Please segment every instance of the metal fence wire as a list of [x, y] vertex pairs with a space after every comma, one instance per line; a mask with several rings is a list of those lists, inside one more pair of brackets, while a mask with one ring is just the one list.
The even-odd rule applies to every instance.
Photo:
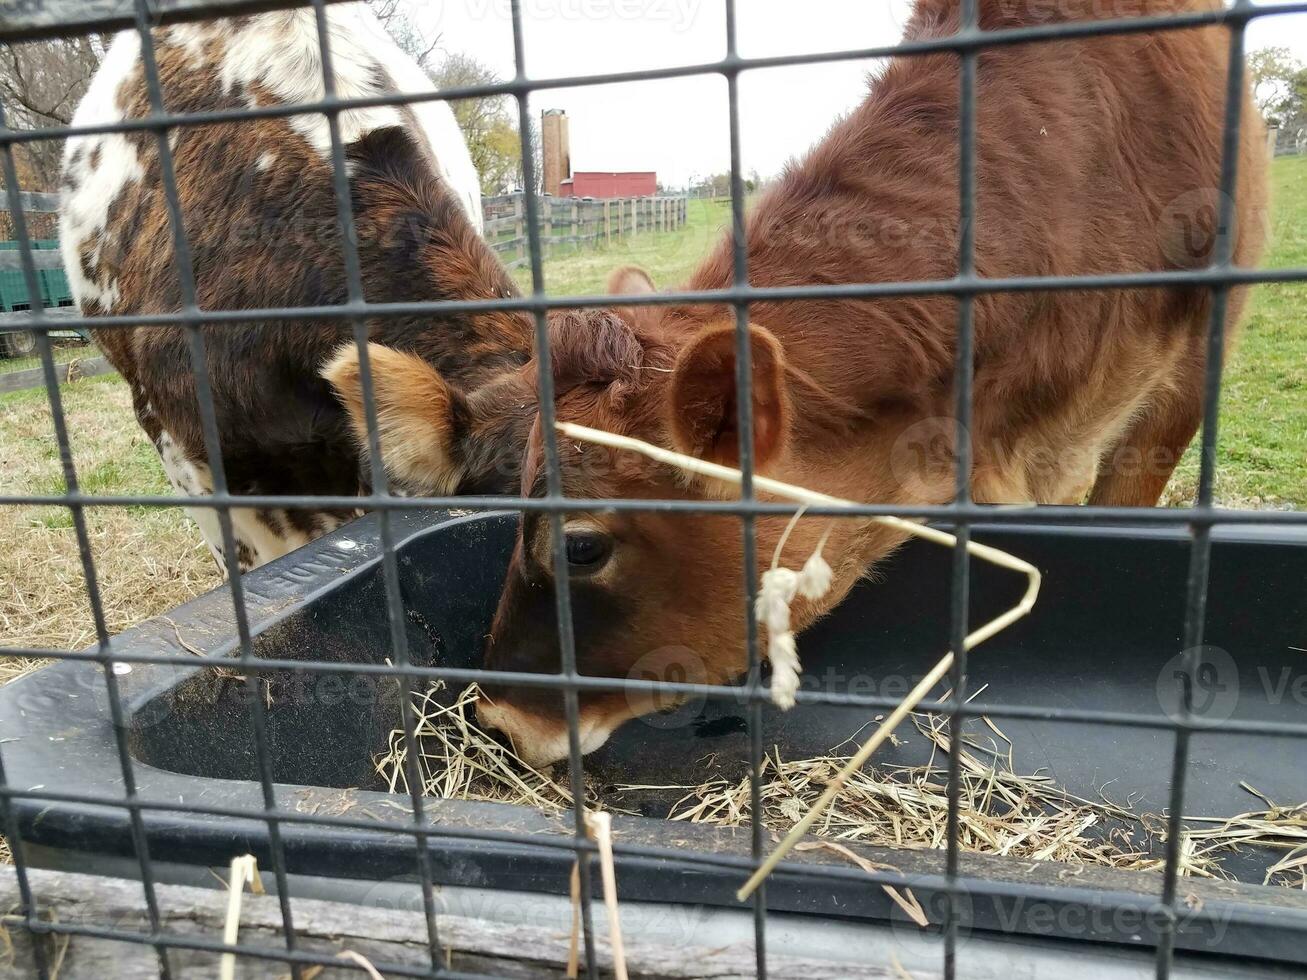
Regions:
[[[334, 92], [325, 0], [314, 0], [326, 93], [321, 102], [177, 114], [164, 106], [150, 28], [169, 22], [295, 6], [278, 0], [187, 0], [90, 2], [7, 3], [0, 11], [0, 42], [133, 28], [139, 33], [151, 114], [110, 124], [21, 131], [0, 124], [0, 163], [29, 295], [37, 299], [27, 325], [35, 330], [66, 488], [61, 495], [11, 494], [0, 497], [6, 506], [63, 505], [71, 513], [98, 640], [92, 651], [3, 648], [0, 656], [88, 660], [101, 666], [121, 770], [122, 798], [53, 793], [7, 783], [0, 746], [0, 824], [11, 844], [22, 904], [21, 923], [34, 936], [80, 935], [154, 946], [162, 976], [171, 976], [170, 951], [188, 949], [281, 960], [297, 979], [316, 966], [363, 969], [298, 947], [284, 836], [287, 826], [320, 825], [410, 837], [425, 912], [429, 967], [376, 962], [385, 976], [456, 976], [443, 957], [431, 858], [433, 837], [565, 846], [580, 860], [585, 964], [597, 976], [590, 872], [596, 849], [577, 805], [573, 839], [562, 842], [432, 824], [417, 771], [415, 685], [433, 680], [472, 681], [490, 677], [477, 670], [414, 666], [409, 656], [393, 526], [397, 510], [450, 507], [543, 513], [550, 528], [562, 670], [557, 674], [512, 674], [511, 682], [562, 693], [568, 722], [571, 790], [576, 802], [586, 799], [578, 719], [580, 691], [655, 692], [747, 701], [751, 774], [751, 858], [616, 842], [618, 858], [635, 863], [667, 859], [745, 874], [758, 866], [767, 846], [761, 801], [763, 683], [755, 619], [756, 517], [794, 512], [794, 505], [755, 500], [748, 314], [751, 302], [946, 295], [957, 302], [956, 413], [957, 453], [956, 500], [943, 506], [866, 505], [848, 509], [811, 507], [809, 514], [918, 516], [953, 527], [964, 542], [973, 521], [1054, 524], [1159, 523], [1189, 529], [1191, 544], [1183, 633], [1185, 678], [1180, 718], [968, 701], [965, 647], [970, 572], [964, 550], [956, 549], [950, 587], [951, 648], [958, 653], [947, 699], [921, 706], [947, 715], [951, 726], [984, 715], [1171, 730], [1174, 737], [1165, 871], [1159, 895], [1114, 895], [1112, 902], [1157, 916], [1156, 975], [1172, 974], [1179, 903], [1180, 830], [1195, 722], [1192, 690], [1203, 642], [1213, 526], [1221, 524], [1307, 525], [1307, 513], [1219, 511], [1212, 506], [1227, 298], [1232, 287], [1307, 280], [1307, 268], [1255, 270], [1232, 267], [1232, 226], [1244, 78], [1244, 34], [1249, 21], [1269, 14], [1307, 11], [1307, 0], [1264, 8], [1245, 0], [1211, 11], [1056, 23], [995, 31], [978, 29], [977, 0], [960, 0], [963, 29], [951, 36], [828, 53], [746, 58], [736, 50], [736, 1], [725, 0], [726, 52], [720, 60], [674, 68], [543, 79], [527, 77], [521, 2], [510, 5], [516, 74], [504, 83], [346, 100]], [[729, 303], [736, 322], [741, 501], [591, 500], [564, 496], [555, 431], [554, 380], [547, 368], [537, 378], [548, 491], [541, 497], [403, 497], [390, 494], [380, 456], [366, 317], [524, 309], [534, 317], [538, 364], [550, 364], [546, 315], [551, 309], [608, 306], [609, 297], [546, 297], [532, 154], [524, 139], [525, 208], [533, 287], [529, 296], [482, 301], [377, 304], [365, 302], [338, 115], [348, 109], [495, 95], [516, 99], [520, 132], [530, 134], [528, 95], [548, 89], [694, 76], [721, 75], [728, 85], [734, 285], [726, 290], [625, 297], [624, 304]], [[1070, 38], [1184, 29], [1211, 24], [1229, 30], [1229, 63], [1216, 246], [1210, 266], [1197, 270], [994, 279], [977, 276], [975, 261], [977, 58], [986, 48]], [[991, 508], [974, 504], [969, 495], [974, 302], [979, 295], [1008, 291], [1156, 289], [1203, 286], [1212, 294], [1198, 488], [1195, 506], [1168, 510], [1092, 507]], [[915, 56], [945, 52], [958, 56], [960, 107], [958, 268], [952, 279], [766, 288], [748, 285], [738, 88], [743, 71], [844, 60]], [[116, 667], [124, 662], [193, 665], [193, 659], [117, 651], [107, 628], [85, 516], [87, 506], [212, 507], [219, 517], [239, 643], [233, 665], [248, 687], [263, 807], [258, 811], [147, 800], [139, 795]], [[737, 514], [742, 535], [749, 678], [745, 688], [580, 675], [576, 665], [563, 522], [567, 513], [605, 508]], [[329, 122], [338, 219], [342, 228], [349, 301], [337, 306], [227, 310], [199, 309], [167, 130], [227, 120], [278, 117], [309, 112], [323, 113]], [[350, 324], [359, 351], [374, 491], [366, 497], [238, 496], [228, 493], [200, 326], [309, 317]], [[39, 303], [38, 273], [19, 196], [13, 147], [24, 142], [130, 131], [150, 132], [157, 144], [183, 299], [176, 313], [91, 317], [51, 316]], [[214, 490], [209, 496], [92, 495], [79, 488], [48, 333], [75, 327], [126, 328], [179, 325], [187, 337]], [[257, 658], [233, 538], [231, 507], [287, 508], [366, 507], [378, 513], [392, 658], [388, 665]], [[282, 669], [397, 677], [404, 695], [403, 730], [412, 820], [401, 827], [291, 809], [280, 800], [274, 782], [261, 677]], [[146, 819], [160, 811], [263, 820], [283, 923], [284, 948], [221, 942], [163, 928]], [[54, 922], [30, 883], [23, 838], [13, 805], [16, 800], [79, 802], [117, 808], [128, 817], [150, 930], [117, 929], [112, 922]], [[943, 975], [958, 974], [959, 896], [996, 891], [1036, 897], [1034, 888], [964, 876], [959, 869], [960, 764], [957, 752], [949, 754], [947, 848], [944, 873], [931, 881], [948, 899], [943, 926]], [[804, 690], [799, 705], [838, 704], [875, 710], [894, 706], [894, 698]], [[1227, 722], [1218, 731], [1303, 739], [1307, 725], [1247, 719]], [[807, 873], [898, 886], [913, 883], [896, 871], [804, 866]], [[768, 975], [767, 889], [752, 895], [757, 976]], [[35, 970], [45, 980], [57, 972], [45, 943], [32, 943]], [[1288, 917], [1280, 927], [1303, 932], [1303, 921]], [[1068, 882], [1060, 891], [1075, 898], [1078, 887]]]

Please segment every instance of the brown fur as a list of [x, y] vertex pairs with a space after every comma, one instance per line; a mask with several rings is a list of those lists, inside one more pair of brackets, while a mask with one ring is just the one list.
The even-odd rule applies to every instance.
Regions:
[[[986, 277], [1081, 275], [1200, 268], [1212, 261], [1211, 238], [1203, 235], [1219, 181], [1227, 32], [1214, 28], [1000, 47], [979, 56], [975, 266]], [[1152, 506], [1200, 421], [1204, 351], [1211, 301], [1206, 289], [1014, 292], [976, 298], [972, 496], [981, 502], [1080, 502]], [[847, 498], [890, 503], [945, 503], [953, 497], [952, 413], [958, 304], [947, 296], [924, 296], [874, 301], [838, 299], [752, 304], [755, 445], [760, 466], [768, 475]], [[869, 97], [763, 196], [748, 219], [749, 281], [760, 286], [951, 279], [957, 272], [958, 176], [958, 59], [945, 54], [895, 59], [871, 85]], [[622, 511], [568, 516], [569, 523], [604, 528], [613, 540], [613, 558], [601, 569], [571, 578], [578, 667], [585, 674], [625, 677], [657, 672], [726, 682], [745, 668], [740, 524], [735, 518]], [[636, 390], [562, 390], [558, 417], [727, 460], [735, 459], [733, 313], [729, 308], [630, 308], [603, 331], [629, 330], [664, 371], [643, 372]], [[525, 521], [486, 654], [490, 668], [547, 671], [559, 669], [546, 521]], [[729, 492], [641, 460], [568, 445], [562, 454], [564, 490], [578, 497], [681, 498]], [[879, 524], [839, 520], [826, 551], [835, 570], [834, 588], [820, 603], [796, 603], [795, 622], [801, 628], [836, 603], [902, 537]], [[1265, 172], [1263, 129], [1246, 100], [1237, 194], [1236, 264], [1254, 266], [1264, 238]], [[495, 722], [513, 734], [563, 724], [557, 695], [490, 686]], [[652, 707], [649, 698], [606, 694], [581, 697], [588, 738]], [[954, 0], [919, 0], [908, 38], [947, 35], [959, 29]], [[980, 0], [981, 26], [991, 29], [1050, 19], [1049, 8]], [[718, 289], [733, 282], [732, 249], [727, 239], [690, 279], [689, 289]], [[827, 522], [805, 519], [790, 539], [782, 563], [797, 568], [811, 551]], [[757, 521], [759, 563], [769, 563], [784, 520]], [[1141, 13], [1216, 7], [1216, 0], [1143, 0]], [[1229, 324], [1237, 324], [1246, 297], [1239, 289], [1230, 296]]]
[[550, 347], [554, 377], [559, 387], [565, 390], [581, 384], [638, 383], [644, 363], [644, 347], [625, 323], [609, 312], [597, 310], [568, 311], [556, 311], [549, 321]]

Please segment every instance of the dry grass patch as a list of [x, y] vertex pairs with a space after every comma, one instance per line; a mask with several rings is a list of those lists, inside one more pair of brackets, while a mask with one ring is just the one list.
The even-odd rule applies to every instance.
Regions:
[[[4, 506], [0, 508], [0, 646], [77, 650], [95, 642], [96, 632], [71, 512], [67, 508]], [[101, 507], [84, 512], [107, 630], [118, 633], [215, 587], [221, 579], [202, 539], [180, 509]], [[157, 455], [136, 422], [127, 386], [114, 376], [67, 384], [61, 388], [74, 460], [82, 490], [98, 494], [169, 493]], [[0, 494], [61, 494], [65, 487], [45, 391], [40, 388], [0, 397]], [[47, 661], [0, 656], [0, 684], [6, 684]], [[8, 845], [0, 836], [0, 865], [12, 861]]]
[[[84, 512], [108, 632], [117, 633], [218, 585], [221, 578], [197, 531], [178, 508], [96, 507]], [[65, 507], [0, 507], [0, 641], [4, 646], [78, 649], [95, 642], [95, 629], [71, 512]], [[116, 378], [98, 378], [67, 385], [62, 389], [75, 466], [83, 491], [95, 494], [170, 493], [155, 452], [135, 421], [128, 387]], [[44, 390], [20, 392], [0, 399], [0, 493], [59, 494], [65, 487]], [[0, 683], [35, 665], [0, 658]]]
[[[1095, 865], [1131, 870], [1153, 870], [1162, 866], [1147, 850], [1147, 824], [1139, 815], [1106, 799], [1084, 799], [1068, 793], [1046, 774], [1019, 775], [1008, 748], [968, 739], [960, 753], [959, 844], [964, 851], [1078, 865]], [[843, 842], [912, 849], [944, 849], [947, 839], [947, 757], [952, 747], [940, 716], [916, 714], [913, 723], [932, 745], [932, 757], [922, 767], [867, 766], [848, 780], [836, 800], [811, 829], [815, 836]], [[847, 760], [838, 745], [828, 756], [786, 761], [777, 749], [763, 760], [761, 793], [764, 826], [781, 836], [801, 820]], [[670, 819], [728, 827], [747, 826], [751, 821], [749, 779], [713, 779], [692, 787], [672, 809]]]

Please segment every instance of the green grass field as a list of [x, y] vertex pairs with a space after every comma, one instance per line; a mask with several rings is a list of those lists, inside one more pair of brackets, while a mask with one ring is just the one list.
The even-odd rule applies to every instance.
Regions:
[[[1307, 284], [1266, 284], [1253, 290], [1243, 332], [1227, 362], [1221, 402], [1216, 498], [1229, 506], [1307, 506]], [[1278, 157], [1272, 164], [1272, 241], [1263, 263], [1270, 268], [1307, 267], [1307, 156]], [[1168, 490], [1168, 503], [1183, 503], [1192, 498], [1198, 471], [1197, 452], [1191, 447]]]
[[[724, 200], [690, 200], [687, 205], [687, 219], [684, 227], [674, 232], [642, 234], [615, 242], [610, 246], [586, 250], [571, 250], [547, 257], [544, 266], [545, 289], [549, 295], [570, 296], [603, 293], [608, 273], [625, 264], [639, 265], [649, 272], [660, 289], [680, 285], [706, 255], [730, 220], [729, 202]], [[523, 289], [529, 291], [532, 286], [529, 266], [514, 270], [515, 277]]]

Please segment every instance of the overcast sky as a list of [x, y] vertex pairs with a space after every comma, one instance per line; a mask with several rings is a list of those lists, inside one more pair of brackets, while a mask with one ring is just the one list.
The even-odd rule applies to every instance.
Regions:
[[[729, 165], [727, 86], [720, 76], [699, 76], [649, 82], [552, 90], [535, 94], [532, 109], [562, 108], [570, 118], [572, 161], [575, 170], [656, 170], [662, 183], [677, 187], [693, 177], [726, 170]], [[698, 63], [721, 58], [726, 43], [723, 0], [522, 0], [528, 74], [534, 78], [563, 77]], [[834, 121], [862, 99], [871, 62], [851, 62], [742, 73], [740, 77], [741, 146], [743, 167], [769, 176], [822, 137]], [[815, 52], [890, 44], [901, 38], [910, 0], [742, 0], [737, 5], [739, 50], [745, 56]], [[467, 52], [509, 78], [514, 70], [509, 0], [411, 0], [415, 24], [430, 37], [440, 33], [443, 50]], [[1248, 30], [1248, 50], [1275, 45], [1286, 46], [1307, 61], [1307, 14], [1259, 18]]]

